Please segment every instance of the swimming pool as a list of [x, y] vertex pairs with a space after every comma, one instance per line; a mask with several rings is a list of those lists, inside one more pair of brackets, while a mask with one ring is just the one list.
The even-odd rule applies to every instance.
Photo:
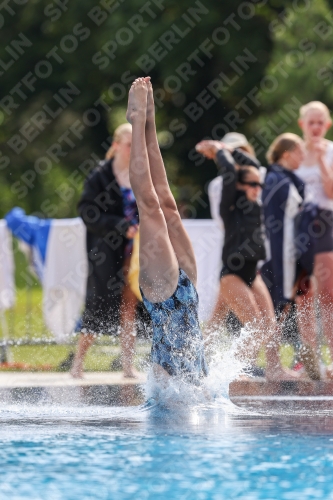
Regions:
[[333, 499], [333, 412], [324, 411], [320, 414], [262, 414], [235, 409], [231, 404], [223, 405], [216, 404], [209, 407], [197, 406], [182, 412], [162, 412], [157, 409], [143, 410], [137, 407], [71, 407], [6, 406], [0, 409], [0, 463], [1, 471], [0, 498], [44, 500], [109, 499], [245, 499]]

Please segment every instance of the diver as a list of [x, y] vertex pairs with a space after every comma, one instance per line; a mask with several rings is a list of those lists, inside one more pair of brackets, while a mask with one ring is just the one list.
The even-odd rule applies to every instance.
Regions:
[[174, 199], [169, 186], [163, 161], [159, 148], [156, 133], [154, 100], [150, 77], [136, 79], [130, 88], [126, 118], [132, 125], [132, 143], [130, 161], [130, 181], [137, 203], [140, 220], [140, 272], [139, 279], [141, 292], [144, 304], [151, 318], [153, 327], [153, 335], [151, 355], [154, 376], [164, 381], [169, 377], [178, 377], [198, 386], [207, 372], [202, 335], [199, 324], [198, 313], [198, 295], [196, 290], [197, 272], [195, 257], [191, 242], [185, 230]]

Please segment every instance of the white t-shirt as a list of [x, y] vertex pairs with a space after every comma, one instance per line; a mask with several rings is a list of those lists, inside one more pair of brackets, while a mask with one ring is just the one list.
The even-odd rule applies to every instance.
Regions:
[[[305, 202], [310, 202], [315, 204], [321, 209], [333, 211], [333, 199], [331, 199], [326, 195], [324, 191], [320, 166], [317, 164], [310, 166], [301, 165], [296, 171], [296, 174], [305, 182]], [[326, 156], [326, 161], [329, 168], [333, 168], [333, 141], [328, 141]]]

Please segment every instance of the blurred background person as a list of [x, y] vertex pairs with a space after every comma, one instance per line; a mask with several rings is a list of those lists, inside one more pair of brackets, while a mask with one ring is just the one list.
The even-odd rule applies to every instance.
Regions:
[[315, 312], [313, 286], [311, 282], [311, 275], [313, 271], [313, 255], [307, 237], [302, 228], [307, 225], [311, 211], [306, 206], [302, 208], [304, 197], [304, 183], [295, 173], [304, 159], [304, 143], [300, 137], [291, 133], [284, 133], [276, 138], [271, 145], [267, 153], [267, 159], [270, 165], [265, 181], [262, 197], [265, 219], [266, 234], [268, 239], [268, 258], [261, 268], [261, 273], [269, 289], [277, 315], [282, 325], [285, 321], [286, 328], [292, 328], [292, 323], [288, 321], [289, 315], [293, 313], [292, 306], [296, 303], [297, 311], [297, 322], [303, 345], [299, 349], [297, 358], [304, 366], [309, 377], [316, 380], [320, 379], [320, 373], [318, 357], [316, 317]]
[[[223, 297], [223, 294], [219, 293], [217, 302], [212, 315], [206, 326], [207, 331], [216, 332], [220, 329], [226, 327], [228, 332], [232, 335], [239, 334], [242, 325], [237, 317], [228, 307]], [[231, 155], [238, 157], [238, 161], [251, 165], [260, 166], [260, 162], [256, 159], [254, 150], [252, 146], [248, 141], [245, 135], [237, 132], [232, 132], [225, 134], [220, 141], [229, 148]], [[224, 225], [223, 220], [220, 214], [220, 208], [222, 193], [223, 179], [222, 175], [218, 175], [208, 184], [208, 192], [211, 216], [216, 221], [224, 232]], [[263, 370], [253, 366], [250, 373], [257, 375], [263, 375]], [[243, 155], [240, 159], [239, 151], [245, 153], [250, 156]], [[215, 160], [215, 155], [213, 155], [211, 159]]]
[[[259, 169], [260, 164], [258, 160], [256, 159], [254, 150], [252, 146], [248, 141], [245, 135], [235, 132], [231, 132], [226, 134], [222, 137], [221, 142], [227, 146], [232, 156], [237, 156], [237, 149], [246, 153], [252, 158], [249, 164], [254, 164], [254, 162]], [[220, 206], [222, 191], [223, 178], [220, 174], [208, 183], [208, 192], [211, 216], [220, 226], [223, 230], [224, 227], [222, 218], [220, 214]], [[215, 160], [215, 155], [211, 159]]]
[[71, 373], [74, 378], [82, 378], [84, 356], [98, 334], [116, 334], [120, 323], [121, 360], [124, 377], [134, 377], [133, 360], [135, 345], [135, 319], [137, 299], [129, 285], [127, 277], [132, 253], [133, 239], [138, 229], [138, 211], [129, 180], [129, 165], [132, 135], [131, 124], [121, 124], [115, 131], [112, 144], [106, 155], [106, 159], [95, 168], [86, 180], [83, 193], [78, 204], [78, 210], [87, 228], [87, 247], [89, 267], [85, 308], [82, 318], [82, 325], [76, 353], [73, 363]]
[[[314, 274], [324, 336], [325, 336], [332, 356], [333, 356], [333, 334], [332, 330], [333, 314], [333, 142], [324, 138], [332, 123], [329, 111], [326, 105], [318, 101], [311, 101], [300, 108], [299, 126], [302, 130], [305, 143], [305, 154], [304, 159], [297, 173], [305, 183], [305, 201], [314, 205], [316, 209], [315, 214], [308, 228], [308, 233], [313, 242], [314, 260]], [[333, 374], [333, 369], [332, 364], [326, 372], [330, 378]]]
[[196, 150], [208, 158], [215, 159], [220, 173], [223, 177], [220, 213], [223, 220], [225, 231], [225, 237], [222, 255], [223, 265], [221, 276], [219, 297], [217, 307], [219, 306], [219, 300], [238, 317], [242, 324], [251, 329], [251, 335], [246, 339], [245, 354], [246, 362], [255, 363], [261, 345], [265, 342], [266, 352], [266, 378], [270, 380], [290, 379], [291, 375], [286, 373], [280, 365], [279, 351], [278, 346], [280, 337], [275, 318], [274, 308], [267, 288], [257, 270], [258, 261], [265, 259], [265, 245], [262, 224], [261, 208], [258, 201], [262, 186], [256, 158], [251, 165], [251, 157], [232, 148], [233, 155], [222, 142], [208, 140], [197, 143]]

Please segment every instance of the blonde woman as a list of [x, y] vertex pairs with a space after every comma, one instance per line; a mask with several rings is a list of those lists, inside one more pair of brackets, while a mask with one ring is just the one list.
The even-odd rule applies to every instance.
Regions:
[[106, 155], [106, 159], [93, 170], [86, 180], [83, 193], [78, 205], [78, 210], [87, 228], [87, 246], [89, 270], [85, 308], [82, 319], [82, 327], [77, 350], [71, 372], [73, 377], [81, 378], [83, 373], [84, 356], [98, 334], [115, 334], [121, 324], [122, 369], [125, 377], [134, 377], [133, 358], [135, 343], [134, 323], [137, 300], [127, 281], [127, 275], [131, 257], [133, 239], [138, 229], [138, 211], [129, 178], [129, 166], [132, 136], [132, 128], [130, 124], [122, 124], [115, 130], [112, 145]]
[[[316, 208], [316, 214], [309, 226], [309, 236], [313, 242], [314, 260], [314, 275], [319, 302], [323, 331], [330, 348], [331, 356], [333, 356], [333, 336], [332, 331], [333, 305], [333, 142], [326, 139], [325, 136], [332, 124], [329, 110], [325, 104], [319, 101], [311, 101], [300, 108], [299, 126], [302, 130], [305, 144], [305, 154], [304, 159], [297, 173], [305, 183], [305, 202], [313, 204]], [[327, 370], [327, 374], [331, 379], [333, 375], [333, 364]]]

